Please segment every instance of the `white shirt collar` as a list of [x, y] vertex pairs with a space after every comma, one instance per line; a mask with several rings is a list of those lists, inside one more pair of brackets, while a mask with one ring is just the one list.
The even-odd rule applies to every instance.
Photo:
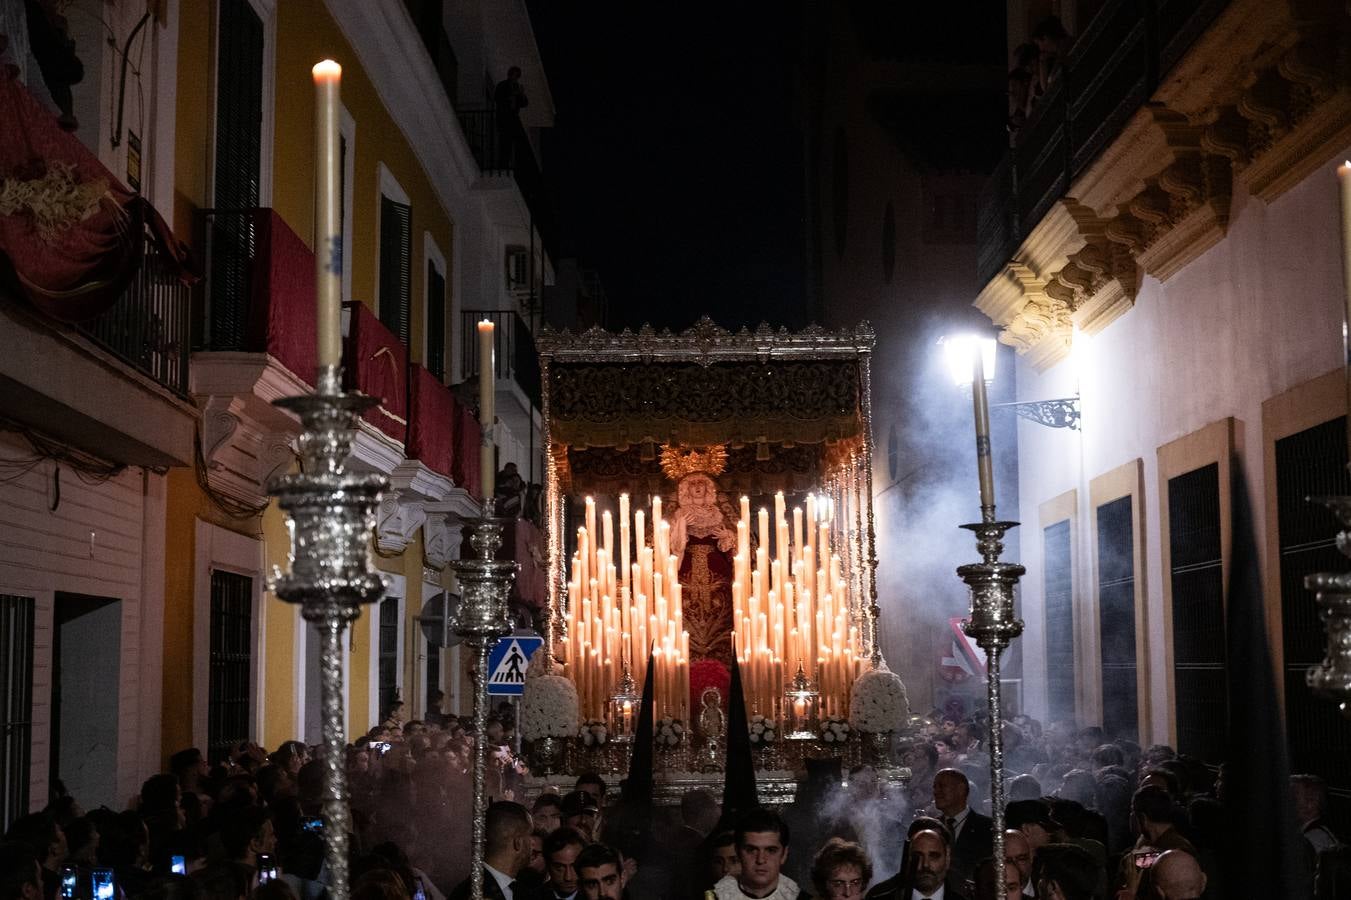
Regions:
[[945, 885], [940, 884], [936, 891], [932, 894], [925, 896], [917, 889], [912, 889], [911, 900], [944, 900], [945, 894]]
[[503, 896], [508, 900], [515, 900], [514, 894], [511, 887], [514, 879], [484, 862], [484, 867], [497, 883]]

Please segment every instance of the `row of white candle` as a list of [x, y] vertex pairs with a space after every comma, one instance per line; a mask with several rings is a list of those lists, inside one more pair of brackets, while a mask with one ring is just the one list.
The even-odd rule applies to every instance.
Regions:
[[649, 647], [652, 653], [655, 705], [659, 715], [687, 716], [689, 682], [689, 636], [683, 625], [682, 592], [678, 579], [678, 559], [670, 553], [670, 525], [662, 517], [662, 500], [654, 496], [651, 507], [651, 540], [648, 544], [648, 516], [642, 508], [633, 512], [631, 528], [629, 496], [623, 493], [619, 499], [617, 543], [613, 518], [607, 509], [599, 514], [599, 532], [595, 499], [585, 499], [585, 523], [579, 528], [569, 584], [570, 620], [566, 653], [577, 689], [583, 717], [604, 719], [626, 663], [640, 691], [646, 674]]
[[759, 509], [757, 520], [758, 545], [752, 555], [750, 544], [751, 517], [748, 497], [741, 498], [733, 581], [734, 635], [748, 707], [768, 715], [780, 708], [784, 690], [801, 666], [808, 677], [818, 681], [821, 715], [845, 715], [849, 690], [862, 665], [861, 634], [849, 615], [848, 589], [839, 558], [831, 549], [832, 501], [809, 494], [804, 508], [793, 508], [791, 529], [782, 492], [775, 494], [772, 527], [768, 508]]

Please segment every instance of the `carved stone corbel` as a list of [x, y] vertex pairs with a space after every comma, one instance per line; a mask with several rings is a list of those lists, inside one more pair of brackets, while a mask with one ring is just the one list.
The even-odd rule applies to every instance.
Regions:
[[390, 490], [383, 496], [377, 513], [376, 534], [376, 543], [381, 553], [392, 554], [403, 553], [425, 520], [423, 507], [425, 500], [403, 491]]
[[[248, 507], [261, 508], [268, 503], [266, 484], [272, 476], [285, 470], [294, 459], [291, 442], [300, 427], [292, 419], [269, 416], [262, 420], [255, 418], [258, 406], [252, 397], [236, 394], [212, 394], [198, 399], [202, 413], [201, 430], [202, 455], [208, 483], [213, 490]], [[285, 426], [295, 424], [294, 431]]]
[[428, 509], [423, 526], [423, 552], [426, 565], [440, 572], [451, 562], [459, 559], [462, 540], [462, 520], [453, 514], [442, 509], [432, 511]]

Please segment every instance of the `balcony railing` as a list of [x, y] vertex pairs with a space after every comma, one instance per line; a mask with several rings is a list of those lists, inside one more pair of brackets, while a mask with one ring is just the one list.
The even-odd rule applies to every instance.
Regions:
[[461, 110], [457, 112], [469, 147], [484, 174], [512, 175], [534, 219], [534, 225], [540, 232], [546, 246], [550, 246], [553, 234], [553, 218], [543, 176], [533, 148], [519, 120], [515, 116], [501, 122], [494, 108]]
[[979, 279], [982, 284], [993, 278], [1054, 203], [1065, 196], [1072, 182], [1096, 159], [1154, 92], [1162, 78], [1230, 2], [1222, 0], [1110, 0], [1079, 36], [1067, 55], [1059, 78], [1042, 98], [982, 192], [977, 230]]
[[191, 337], [191, 290], [180, 278], [181, 267], [171, 260], [146, 228], [142, 234], [142, 261], [127, 288], [109, 310], [77, 326], [79, 331], [158, 383], [182, 395], [188, 393], [188, 365]]
[[276, 358], [290, 371], [308, 382], [312, 379], [315, 365], [314, 333], [316, 316], [313, 253], [272, 209], [258, 208], [242, 210], [207, 209], [202, 212], [207, 277], [204, 307], [197, 344], [200, 350], [266, 352]]
[[461, 327], [461, 369], [460, 376], [462, 380], [477, 377], [480, 366], [477, 331], [477, 322], [487, 319], [495, 324], [494, 374], [496, 379], [513, 379], [536, 408], [540, 406], [542, 385], [538, 354], [532, 334], [523, 319], [513, 311], [463, 310]]

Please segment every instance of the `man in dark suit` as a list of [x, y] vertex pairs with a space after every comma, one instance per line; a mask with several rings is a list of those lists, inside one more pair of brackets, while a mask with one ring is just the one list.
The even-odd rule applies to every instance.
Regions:
[[902, 871], [872, 888], [866, 896], [868, 900], [966, 900], [961, 890], [963, 883], [951, 868], [952, 854], [951, 838], [945, 827], [923, 816], [913, 825], [907, 844]]
[[973, 878], [976, 866], [982, 860], [991, 856], [993, 849], [993, 827], [991, 819], [976, 812], [969, 806], [970, 784], [966, 776], [957, 769], [942, 769], [934, 778], [933, 791], [934, 805], [941, 819], [953, 836], [951, 865], [954, 873], [962, 883]]
[[[483, 883], [483, 896], [489, 900], [524, 900], [515, 894], [515, 877], [530, 861], [532, 824], [530, 815], [524, 806], [510, 801], [499, 801], [491, 804], [486, 811]], [[467, 900], [470, 896], [470, 879], [466, 879], [450, 894], [450, 900]]]

